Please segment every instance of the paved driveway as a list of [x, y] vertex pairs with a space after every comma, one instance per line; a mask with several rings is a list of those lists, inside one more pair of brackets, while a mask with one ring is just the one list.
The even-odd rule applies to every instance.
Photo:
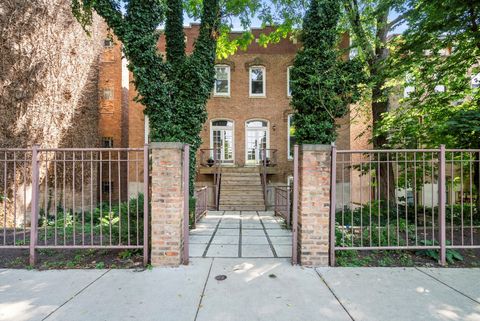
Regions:
[[[136, 272], [129, 270], [76, 270], [52, 271], [0, 270], [0, 320], [143, 320], [179, 321], [186, 320], [242, 320], [289, 320], [407, 320], [480, 320], [480, 269], [426, 269], [404, 268], [329, 268], [313, 269], [291, 266], [288, 259], [228, 258], [193, 258], [190, 265], [177, 268], [154, 269], [150, 271]], [[224, 274], [227, 279], [220, 281], [214, 278]]]

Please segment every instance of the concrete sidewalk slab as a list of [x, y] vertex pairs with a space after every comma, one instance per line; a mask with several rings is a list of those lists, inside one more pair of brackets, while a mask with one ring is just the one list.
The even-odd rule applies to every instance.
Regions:
[[94, 281], [108, 271], [105, 270], [86, 270], [79, 272], [78, 270], [44, 271], [12, 270], [2, 270], [0, 273], [0, 320], [5, 321], [42, 320], [60, 306]]
[[[309, 320], [351, 320], [347, 314], [325, 285], [320, 279], [313, 269], [304, 269], [297, 266], [293, 267], [288, 259], [223, 259], [215, 258], [213, 264], [197, 319], [197, 321], [273, 320], [278, 321]], [[214, 280], [216, 275], [226, 275], [227, 279], [223, 281]]]
[[480, 303], [480, 268], [446, 268], [448, 269], [440, 268], [420, 268], [418, 269], [426, 273], [471, 298], [475, 300]]
[[[466, 320], [471, 321], [480, 320], [480, 305], [462, 295], [414, 268], [338, 268], [318, 268], [317, 270], [355, 320], [382, 321], [429, 320]], [[469, 275], [466, 280], [474, 281]]]
[[136, 272], [129, 270], [111, 270], [101, 278], [50, 316], [47, 320], [66, 320], [70, 321], [81, 320], [95, 321], [106, 320], [139, 320], [143, 321], [156, 320], [169, 321], [194, 320], [205, 282], [211, 263], [211, 259], [191, 259], [190, 265], [176, 268], [156, 268], [150, 271]]

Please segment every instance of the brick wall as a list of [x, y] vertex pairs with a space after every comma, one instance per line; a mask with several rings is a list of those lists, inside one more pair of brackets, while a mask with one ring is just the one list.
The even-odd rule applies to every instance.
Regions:
[[151, 143], [151, 150], [152, 163], [151, 198], [151, 262], [153, 266], [177, 266], [182, 263], [183, 255], [183, 225], [184, 221], [183, 210], [184, 202], [182, 180], [182, 143]]
[[299, 196], [298, 219], [299, 226], [298, 231], [298, 242], [300, 263], [305, 266], [328, 266], [329, 260], [329, 232], [330, 198], [330, 177], [331, 155], [331, 146], [327, 145], [300, 145], [299, 162]]
[[[288, 176], [292, 175], [292, 160], [288, 158], [288, 115], [292, 113], [290, 105], [290, 99], [287, 94], [287, 68], [292, 65], [296, 53], [300, 46], [296, 41], [289, 39], [282, 39], [279, 43], [270, 45], [265, 48], [253, 41], [246, 51], [239, 50], [236, 54], [225, 59], [217, 61], [218, 64], [227, 64], [231, 67], [230, 97], [216, 97], [212, 95], [207, 104], [208, 119], [205, 124], [201, 133], [202, 142], [201, 149], [207, 149], [211, 147], [210, 136], [211, 120], [226, 119], [234, 121], [234, 153], [235, 163], [240, 166], [245, 165], [245, 149], [246, 131], [245, 124], [247, 120], [259, 119], [268, 121], [269, 148], [277, 150], [276, 157], [278, 163], [276, 167], [278, 174], [267, 176], [271, 184], [286, 184]], [[129, 91], [128, 126], [128, 147], [140, 147], [144, 145], [145, 121], [142, 105], [132, 100], [137, 94], [132, 85]], [[266, 69], [266, 96], [262, 98], [249, 98], [249, 65], [263, 65]], [[347, 149], [351, 147], [358, 134], [352, 132], [351, 119], [357, 113], [352, 113], [337, 121], [340, 125], [337, 145], [339, 149]], [[197, 24], [185, 28], [186, 42], [186, 49], [188, 53], [192, 52], [199, 28]], [[349, 37], [344, 34], [339, 45], [342, 49], [349, 46]], [[213, 181], [211, 175], [199, 175], [197, 180], [206, 183]], [[158, 47], [160, 52], [165, 52], [165, 39], [163, 35], [159, 40]], [[270, 32], [266, 29], [252, 29], [256, 38], [263, 32]], [[118, 128], [118, 123], [113, 116], [109, 127]], [[347, 50], [344, 55], [345, 60], [348, 56]], [[233, 38], [239, 34], [233, 33]]]

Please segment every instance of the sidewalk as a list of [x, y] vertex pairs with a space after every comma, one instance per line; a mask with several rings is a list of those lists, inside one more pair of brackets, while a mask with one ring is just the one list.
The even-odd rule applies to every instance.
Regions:
[[[193, 258], [189, 266], [172, 269], [154, 269], [150, 271], [136, 272], [129, 270], [75, 270], [51, 271], [0, 270], [0, 320], [143, 320], [179, 321], [188, 320], [222, 321], [237, 320], [306, 320], [389, 320], [480, 320], [480, 269], [426, 269], [404, 268], [332, 268], [310, 269], [297, 266], [292, 267], [287, 259], [223, 258]], [[216, 275], [226, 275], [227, 279], [223, 281], [215, 280]]]

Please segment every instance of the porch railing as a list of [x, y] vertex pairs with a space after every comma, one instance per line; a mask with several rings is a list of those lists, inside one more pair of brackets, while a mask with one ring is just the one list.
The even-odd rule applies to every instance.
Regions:
[[331, 210], [331, 261], [335, 260], [334, 251], [355, 249], [359, 250], [380, 249], [408, 249], [412, 250], [431, 249], [439, 250], [439, 260], [442, 265], [446, 263], [446, 250], [455, 248], [466, 249], [480, 248], [480, 150], [449, 149], [442, 146], [438, 149], [337, 151], [334, 147], [332, 155]]
[[218, 152], [220, 148], [212, 149], [200, 149], [200, 165], [202, 166], [213, 167], [214, 183], [215, 188], [214, 193], [214, 197], [215, 209], [218, 210], [220, 201], [221, 175], [222, 168], [221, 167], [224, 162], [218, 158]]
[[0, 248], [30, 248], [30, 263], [35, 264], [35, 250], [41, 248], [67, 249], [76, 248], [143, 249], [145, 265], [148, 259], [148, 205], [149, 177], [148, 146], [141, 148], [99, 148], [83, 149], [71, 148], [43, 149], [36, 146], [28, 149], [0, 149]]

